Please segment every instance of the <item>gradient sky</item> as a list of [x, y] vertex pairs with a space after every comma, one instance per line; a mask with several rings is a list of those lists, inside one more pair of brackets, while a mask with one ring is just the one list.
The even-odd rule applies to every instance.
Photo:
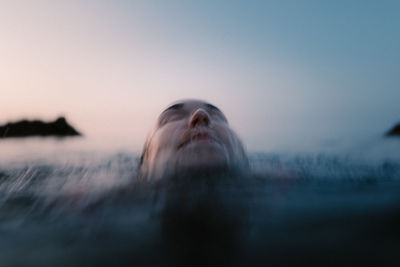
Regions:
[[10, 1], [0, 1], [0, 123], [21, 118], [39, 118], [49, 120], [63, 114], [80, 130], [88, 136], [113, 136], [128, 140], [134, 148], [140, 148], [157, 116], [168, 103], [183, 98], [200, 98], [210, 101], [222, 109], [249, 149], [262, 149], [279, 140], [296, 140], [301, 143], [304, 138], [327, 139], [350, 135], [355, 136], [380, 135], [400, 119], [400, 67], [400, 1], [171, 1]]

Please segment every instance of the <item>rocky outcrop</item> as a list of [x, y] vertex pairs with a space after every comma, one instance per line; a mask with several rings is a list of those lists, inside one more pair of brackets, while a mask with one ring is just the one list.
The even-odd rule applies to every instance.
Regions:
[[22, 137], [39, 136], [55, 136], [59, 137], [68, 136], [80, 136], [81, 134], [68, 124], [64, 117], [60, 117], [53, 122], [44, 122], [37, 120], [31, 121], [27, 120], [23, 120], [16, 122], [8, 123], [0, 127], [0, 138]]
[[400, 138], [400, 123], [396, 125], [391, 129], [391, 130], [386, 133], [386, 136], [399, 136]]

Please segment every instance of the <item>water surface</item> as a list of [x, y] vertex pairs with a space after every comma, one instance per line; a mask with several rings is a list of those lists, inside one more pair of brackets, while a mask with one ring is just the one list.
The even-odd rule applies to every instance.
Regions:
[[223, 265], [227, 266], [304, 265], [332, 265], [365, 264], [396, 265], [400, 239], [400, 154], [400, 139], [374, 139], [355, 142], [348, 140], [320, 142], [306, 148], [286, 147], [270, 151], [249, 153], [251, 172], [239, 176], [233, 174], [199, 178], [187, 177], [186, 182], [145, 183], [136, 179], [137, 163], [140, 152], [129, 149], [129, 145], [89, 141], [85, 139], [32, 139], [1, 141], [0, 149], [0, 266], [154, 266]]

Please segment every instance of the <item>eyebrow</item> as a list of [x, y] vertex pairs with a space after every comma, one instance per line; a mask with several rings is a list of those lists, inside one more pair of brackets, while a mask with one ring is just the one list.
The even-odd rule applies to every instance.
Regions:
[[169, 107], [162, 112], [163, 113], [167, 112], [165, 111], [174, 110], [178, 110], [183, 108], [184, 104], [182, 103], [179, 103], [175, 104]]
[[220, 109], [213, 105], [208, 103], [206, 103], [205, 106], [210, 109], [218, 111], [222, 113]]

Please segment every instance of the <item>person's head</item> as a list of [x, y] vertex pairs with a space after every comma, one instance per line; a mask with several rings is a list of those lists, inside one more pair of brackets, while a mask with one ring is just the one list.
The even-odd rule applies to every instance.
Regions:
[[228, 170], [246, 167], [248, 163], [247, 158], [241, 142], [233, 130], [231, 129], [225, 116], [217, 107], [204, 101], [196, 100], [182, 100], [174, 103], [162, 112], [147, 139], [140, 162], [139, 171], [141, 176], [147, 178], [159, 178], [170, 175], [194, 171], [193, 172], [205, 170]]

